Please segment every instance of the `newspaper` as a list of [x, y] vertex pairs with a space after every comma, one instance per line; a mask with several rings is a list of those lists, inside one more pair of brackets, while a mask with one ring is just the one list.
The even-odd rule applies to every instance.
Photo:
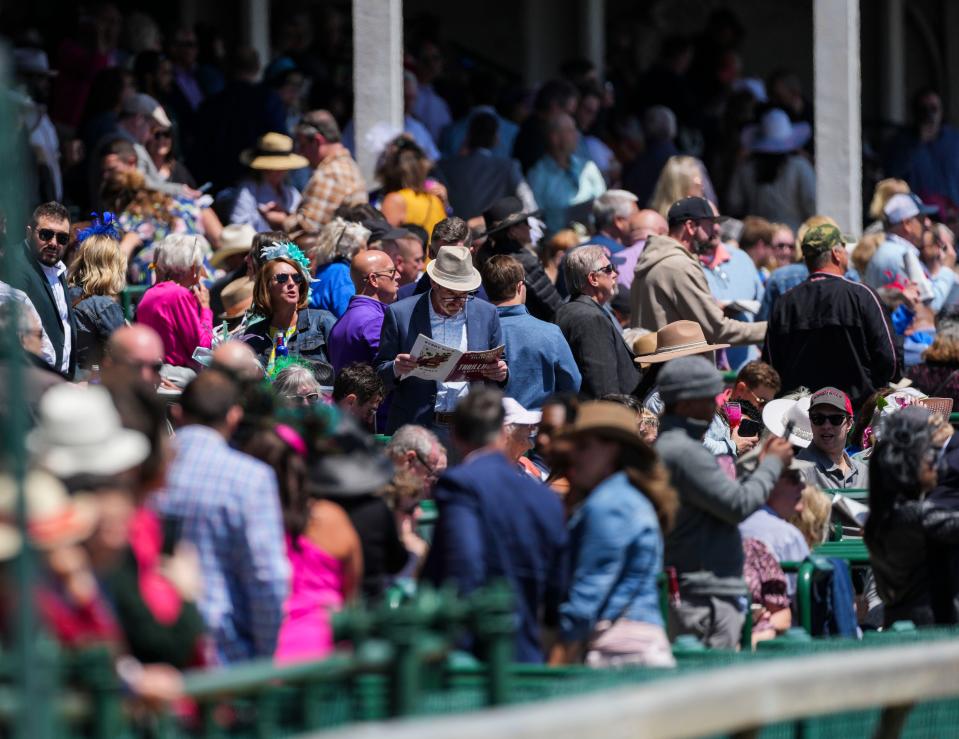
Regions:
[[467, 381], [484, 379], [483, 371], [494, 366], [503, 357], [505, 346], [501, 345], [493, 349], [483, 351], [463, 352], [435, 341], [420, 333], [410, 353], [417, 360], [417, 367], [406, 376], [441, 382]]

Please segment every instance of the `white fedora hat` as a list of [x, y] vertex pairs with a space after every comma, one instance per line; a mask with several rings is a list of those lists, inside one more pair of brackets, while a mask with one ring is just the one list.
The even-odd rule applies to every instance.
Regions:
[[147, 437], [140, 432], [124, 428], [109, 393], [103, 387], [89, 386], [85, 388], [63, 383], [47, 391], [40, 401], [40, 424], [27, 436], [27, 447], [35, 455], [37, 463], [58, 477], [65, 478], [81, 474], [100, 475], [111, 475], [127, 470], [143, 461], [151, 451]]
[[771, 401], [765, 405], [762, 415], [764, 425], [775, 435], [782, 436], [787, 425], [792, 422], [793, 428], [788, 440], [794, 445], [805, 448], [811, 444], [812, 440], [811, 424], [809, 418], [810, 397], [806, 396], [797, 400], [783, 398]]
[[482, 281], [479, 271], [473, 266], [471, 253], [469, 248], [462, 246], [441, 246], [436, 257], [427, 267], [427, 272], [432, 282], [451, 290], [462, 292], [468, 292], [478, 289]]

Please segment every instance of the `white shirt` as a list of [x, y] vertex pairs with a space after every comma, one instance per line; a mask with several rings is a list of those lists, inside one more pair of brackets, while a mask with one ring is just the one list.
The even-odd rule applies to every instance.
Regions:
[[[436, 341], [464, 352], [468, 350], [467, 327], [467, 321], [466, 312], [469, 300], [463, 310], [453, 316], [448, 317], [438, 314], [434, 309], [431, 296], [428, 300], [430, 322], [432, 338]], [[454, 410], [459, 400], [467, 395], [469, 391], [469, 383], [465, 381], [458, 382], [437, 382], [437, 394], [434, 409], [436, 413], [448, 413]]]
[[[61, 275], [65, 274], [67, 269], [62, 261], [53, 266], [40, 265], [47, 279], [49, 285], [53, 293], [63, 327], [64, 335], [63, 353], [59, 370], [64, 373], [69, 372], [70, 358], [72, 347], [72, 340], [67, 299], [63, 285], [60, 280]], [[50, 358], [45, 357], [50, 365], [56, 367], [55, 351]]]

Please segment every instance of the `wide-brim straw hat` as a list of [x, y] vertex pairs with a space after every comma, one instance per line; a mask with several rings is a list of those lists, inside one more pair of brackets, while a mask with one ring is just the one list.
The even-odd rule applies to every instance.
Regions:
[[482, 282], [481, 275], [472, 262], [472, 255], [469, 247], [459, 246], [442, 246], [439, 250], [435, 259], [428, 264], [426, 270], [432, 282], [450, 290], [461, 292], [468, 292], [478, 289]]
[[[705, 353], [729, 347], [729, 344], [711, 344], [707, 342], [701, 326], [697, 322], [684, 320], [671, 323], [658, 330], [655, 334], [656, 339], [655, 350], [635, 357], [635, 363], [649, 364], [666, 362], [672, 359]], [[644, 336], [639, 341], [647, 340], [636, 351], [644, 349], [652, 342]]]
[[150, 453], [150, 442], [144, 434], [123, 427], [119, 415], [107, 390], [97, 386], [81, 387], [69, 384], [62, 384], [48, 390], [40, 401], [40, 423], [27, 437], [27, 448], [34, 454], [38, 464], [60, 478], [66, 478], [81, 474], [98, 475], [112, 475], [129, 469], [143, 462]]
[[309, 166], [309, 161], [304, 157], [293, 152], [294, 145], [291, 137], [279, 133], [267, 133], [260, 137], [255, 148], [243, 151], [240, 158], [242, 163], [256, 170], [294, 170]]
[[812, 442], [812, 433], [809, 415], [810, 396], [806, 396], [797, 400], [784, 398], [771, 401], [764, 406], [762, 414], [764, 424], [775, 436], [782, 436], [788, 423], [793, 422], [793, 429], [789, 437], [790, 443], [806, 449]]
[[225, 310], [218, 317], [220, 321], [238, 317], [246, 311], [253, 300], [254, 282], [251, 278], [244, 276], [227, 285], [221, 292], [221, 301]]
[[223, 228], [220, 239], [220, 247], [210, 259], [210, 264], [215, 268], [219, 269], [228, 258], [239, 254], [247, 254], [251, 249], [256, 232], [254, 228], [248, 224], [232, 224]]
[[560, 434], [560, 438], [572, 438], [580, 435], [592, 433], [646, 450], [648, 446], [639, 435], [639, 425], [637, 412], [624, 405], [608, 401], [589, 401], [579, 406], [576, 421]]
[[[27, 512], [27, 532], [32, 544], [39, 549], [46, 550], [77, 543], [86, 540], [92, 533], [98, 520], [98, 510], [94, 496], [84, 495], [70, 496], [65, 487], [55, 476], [40, 470], [32, 470], [23, 481]], [[11, 476], [3, 474], [0, 478], [0, 561], [11, 559], [21, 550], [23, 538], [15, 524], [17, 505], [18, 487]]]

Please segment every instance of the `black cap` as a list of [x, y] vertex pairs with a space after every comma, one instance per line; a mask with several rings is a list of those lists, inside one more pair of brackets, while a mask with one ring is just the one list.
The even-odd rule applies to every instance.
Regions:
[[727, 217], [715, 215], [708, 200], [702, 197], [690, 196], [677, 201], [670, 206], [667, 216], [667, 220], [670, 227], [684, 222], [688, 220], [704, 220], [709, 219], [719, 222], [725, 221]]
[[392, 227], [386, 220], [368, 220], [361, 224], [371, 232], [368, 241], [370, 243], [387, 240], [392, 240], [411, 237], [410, 232], [404, 229]]

